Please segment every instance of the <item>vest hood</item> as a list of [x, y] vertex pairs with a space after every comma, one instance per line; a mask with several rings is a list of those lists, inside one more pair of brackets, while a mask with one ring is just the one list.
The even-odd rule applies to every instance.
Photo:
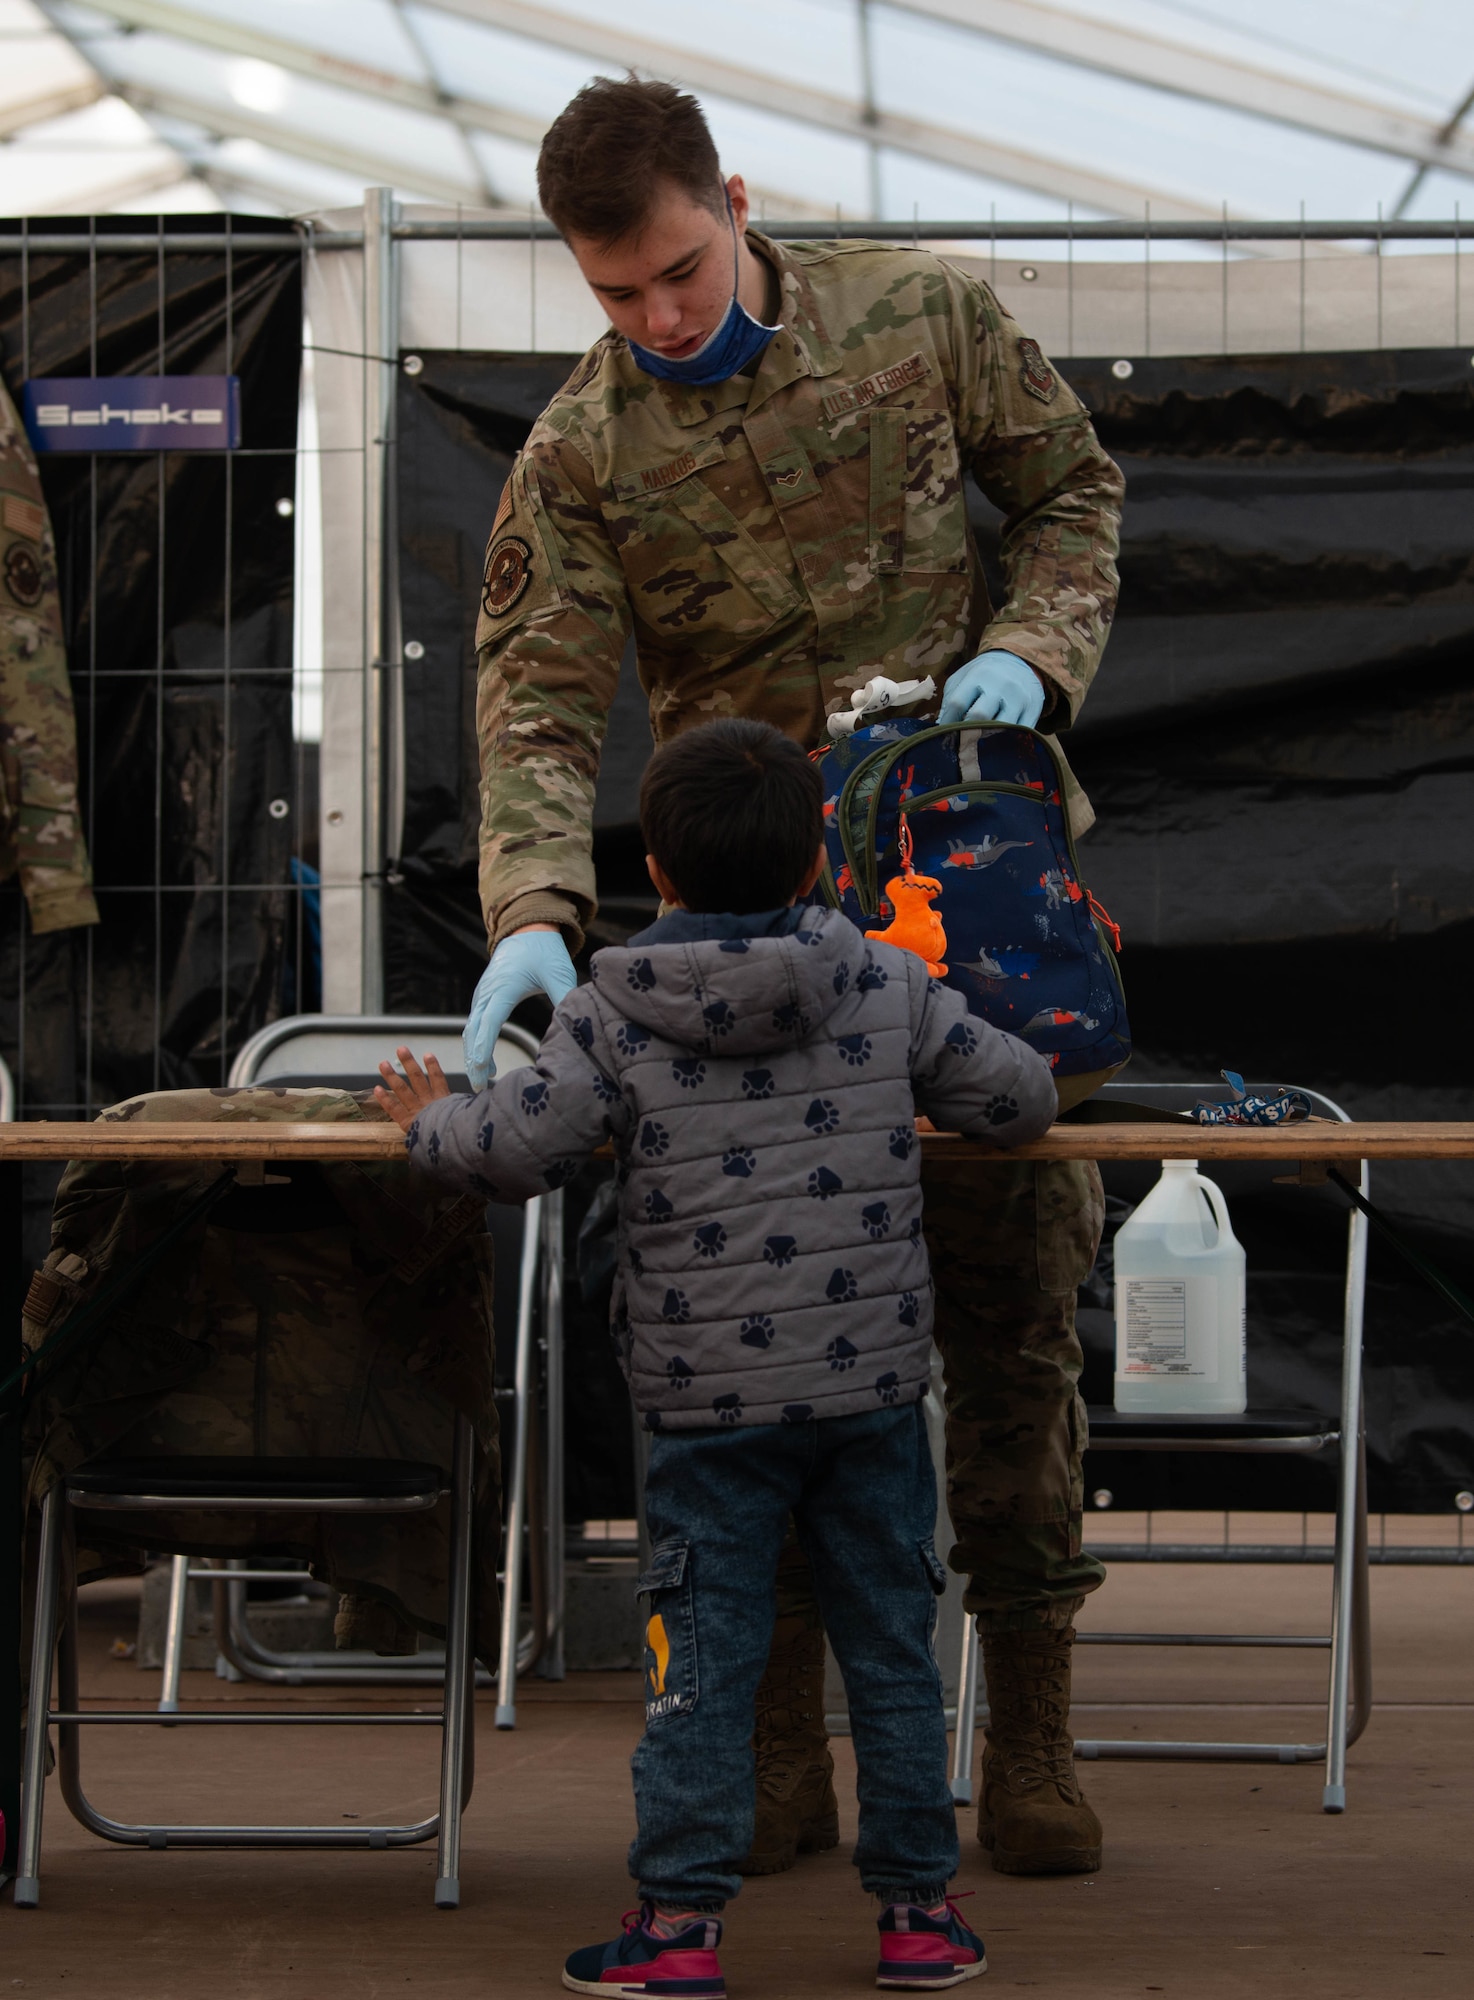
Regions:
[[602, 996], [622, 1014], [666, 1040], [712, 1056], [745, 1055], [775, 1051], [805, 1041], [837, 1007], [865, 953], [864, 939], [839, 911], [805, 907], [789, 934], [646, 943], [602, 950], [593, 959], [590, 972]]

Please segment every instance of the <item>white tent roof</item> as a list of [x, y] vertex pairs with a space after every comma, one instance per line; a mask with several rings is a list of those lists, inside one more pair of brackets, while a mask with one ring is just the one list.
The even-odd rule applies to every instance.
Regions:
[[588, 77], [634, 69], [679, 80], [703, 97], [727, 168], [743, 172], [768, 215], [1032, 219], [1152, 215], [1153, 220], [1231, 215], [1322, 218], [1443, 217], [1474, 208], [1474, 7], [1464, 0], [1081, 0], [621, 0], [219, 0], [187, 5], [175, 0], [0, 0], [0, 214], [214, 209], [293, 214], [356, 201], [364, 184], [391, 185], [406, 199], [526, 211], [533, 202], [535, 147], [548, 122]]

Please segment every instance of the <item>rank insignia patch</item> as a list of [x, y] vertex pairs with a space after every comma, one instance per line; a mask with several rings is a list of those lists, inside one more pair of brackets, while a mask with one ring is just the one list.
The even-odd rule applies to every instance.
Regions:
[[16, 603], [27, 608], [34, 607], [42, 597], [43, 581], [40, 567], [33, 552], [23, 544], [15, 543], [7, 550], [4, 560], [4, 579], [9, 594]]
[[484, 576], [483, 605], [488, 616], [500, 617], [512, 608], [524, 593], [530, 580], [532, 553], [527, 543], [517, 536], [507, 536], [494, 544], [488, 555]]
[[1047, 362], [1037, 342], [1028, 338], [1021, 338], [1017, 344], [1020, 361], [1020, 379], [1025, 390], [1043, 402], [1052, 402], [1057, 390], [1057, 379]]

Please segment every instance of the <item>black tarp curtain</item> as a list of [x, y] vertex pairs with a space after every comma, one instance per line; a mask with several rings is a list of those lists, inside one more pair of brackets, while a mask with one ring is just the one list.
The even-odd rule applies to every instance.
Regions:
[[[1474, 976], [1474, 383], [1469, 350], [1138, 360], [1124, 381], [1105, 358], [1063, 364], [1127, 476], [1120, 613], [1097, 681], [1067, 746], [1100, 816], [1080, 855], [1092, 888], [1124, 929], [1123, 970], [1138, 1053], [1126, 1078], [1215, 1080], [1221, 1066], [1318, 1087], [1359, 1118], [1474, 1118], [1469, 992]], [[462, 1012], [485, 957], [475, 886], [474, 628], [485, 540], [514, 451], [577, 357], [428, 353], [399, 389], [402, 627], [426, 652], [406, 674], [407, 802], [402, 859], [388, 927], [388, 989], [393, 1009]], [[1369, 1454], [1373, 1508], [1445, 1514], [1474, 1482], [1474, 1331], [1376, 1244], [1367, 1301]], [[1346, 1206], [1333, 1192], [1274, 1187], [1266, 1171], [1220, 1175], [1249, 1258], [1250, 1399], [1261, 1406], [1336, 1409]], [[1116, 1505], [1329, 1507], [1331, 1466], [1118, 1457], [1087, 1460], [1087, 1483], [1110, 1486]], [[605, 753], [595, 829], [605, 937], [622, 934], [649, 905], [633, 818], [637, 779], [649, 746], [641, 696], [628, 660]], [[597, 1304], [573, 1325], [570, 1516], [629, 1511], [628, 1452], [606, 1421], [610, 1385]], [[1474, 1169], [1412, 1164], [1375, 1168], [1372, 1193], [1424, 1251], [1473, 1289]], [[1088, 1401], [1110, 1401], [1109, 1267], [1104, 1262], [1081, 1299]], [[996, 551], [998, 516], [975, 490], [970, 505], [985, 554]], [[1141, 1198], [1150, 1169], [1108, 1176], [1117, 1204]]]

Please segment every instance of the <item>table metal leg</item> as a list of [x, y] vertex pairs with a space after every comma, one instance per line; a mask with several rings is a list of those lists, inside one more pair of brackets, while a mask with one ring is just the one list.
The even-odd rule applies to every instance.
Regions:
[[63, 1495], [57, 1486], [43, 1500], [28, 1706], [18, 1864], [12, 1897], [17, 1907], [35, 1907], [39, 1901], [39, 1863], [49, 1731], [48, 1720], [57, 1625]]
[[459, 1877], [461, 1824], [468, 1759], [468, 1735], [474, 1728], [471, 1621], [473, 1513], [474, 1499], [474, 1438], [470, 1421], [463, 1416], [456, 1419], [455, 1432], [448, 1618], [447, 1623], [439, 1845], [434, 1901], [437, 1908], [455, 1908], [461, 1899]]
[[[0, 1844], [0, 1890], [16, 1873], [21, 1817], [21, 1688], [20, 1661], [25, 1517], [22, 1491], [21, 1396], [18, 1388], [9, 1392], [0, 1411], [0, 1813], [6, 1830]], [[22, 1239], [22, 1164], [17, 1161], [0, 1162], [0, 1313], [9, 1327], [20, 1309], [23, 1268]], [[14, 1335], [3, 1351], [12, 1354]]]
[[510, 1477], [504, 1481], [506, 1528], [498, 1692], [494, 1721], [498, 1729], [512, 1729], [516, 1722], [515, 1700], [524, 1530], [527, 1507], [528, 1438], [535, 1392], [533, 1329], [541, 1228], [542, 1199], [536, 1198], [526, 1204], [520, 1273], [514, 1383], [514, 1413]]
[[187, 1621], [188, 1591], [190, 1561], [187, 1556], [177, 1554], [172, 1558], [169, 1601], [167, 1615], [161, 1693], [157, 1711], [164, 1716], [178, 1712], [180, 1679]]
[[972, 1774], [976, 1727], [979, 1644], [975, 1617], [964, 1612], [963, 1629], [956, 1707], [953, 1760], [950, 1786], [953, 1799], [959, 1805], [970, 1805], [973, 1801]]
[[[1345, 1768], [1353, 1639], [1353, 1617], [1357, 1599], [1358, 1513], [1364, 1509], [1362, 1430], [1362, 1353], [1368, 1221], [1360, 1211], [1353, 1211], [1349, 1221], [1351, 1238], [1346, 1287], [1338, 1505], [1333, 1578], [1332, 1640], [1325, 1782], [1322, 1803], [1326, 1813], [1342, 1813], [1346, 1805]], [[1368, 1175], [1363, 1161], [1360, 1187], [1365, 1195]], [[1360, 1552], [1364, 1568], [1365, 1544], [1362, 1539]]]

